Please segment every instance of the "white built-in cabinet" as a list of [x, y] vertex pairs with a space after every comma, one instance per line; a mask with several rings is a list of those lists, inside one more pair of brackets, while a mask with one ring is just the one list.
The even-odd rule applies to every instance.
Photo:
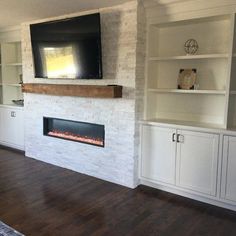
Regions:
[[236, 205], [236, 137], [229, 136], [225, 136], [224, 138], [223, 147], [223, 153], [222, 174], [222, 181], [221, 196], [225, 199], [234, 202]]
[[15, 107], [5, 106], [4, 107], [0, 107], [0, 144], [23, 150], [24, 150], [24, 113], [23, 109]]
[[23, 150], [24, 150], [24, 106], [14, 104], [12, 100], [19, 100], [23, 99], [21, 84], [23, 78], [22, 69], [22, 58], [20, 36], [20, 30], [14, 27], [15, 28], [10, 28], [0, 32], [0, 95], [0, 144]]
[[142, 125], [142, 142], [141, 177], [163, 183], [175, 185], [193, 191], [215, 196], [216, 194], [217, 171], [219, 135], [170, 128], [158, 127], [156, 126]]
[[204, 131], [204, 128], [199, 129], [195, 127], [180, 126], [170, 125], [157, 124], [153, 123], [147, 124], [143, 122], [141, 126], [141, 140], [140, 179], [142, 184], [152, 186], [192, 198], [228, 208], [236, 211], [236, 132], [228, 130], [215, 130], [213, 129]]
[[[141, 183], [155, 187], [203, 201], [236, 210], [236, 73], [236, 21], [235, 14], [228, 14], [207, 17], [186, 19], [174, 21], [175, 17], [171, 18], [152, 18], [147, 21], [147, 47], [146, 54], [144, 118], [141, 122], [141, 140], [140, 177]], [[178, 89], [178, 78], [180, 69], [197, 69], [196, 85], [193, 90]], [[200, 47], [195, 55], [187, 55], [184, 49], [184, 43], [189, 39], [195, 39]]]

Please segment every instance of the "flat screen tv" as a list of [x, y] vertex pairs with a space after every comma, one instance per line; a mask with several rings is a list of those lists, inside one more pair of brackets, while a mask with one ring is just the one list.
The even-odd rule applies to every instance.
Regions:
[[100, 13], [93, 14], [55, 21], [35, 24], [30, 24], [30, 31], [33, 55], [35, 76], [37, 78], [77, 79], [102, 79], [102, 59], [101, 38]]

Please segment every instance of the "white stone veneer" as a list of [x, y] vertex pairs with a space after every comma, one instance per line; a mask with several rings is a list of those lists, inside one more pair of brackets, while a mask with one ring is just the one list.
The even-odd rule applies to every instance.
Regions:
[[[82, 84], [118, 84], [124, 86], [124, 96], [120, 99], [102, 99], [71, 97], [65, 97], [31, 94], [25, 94], [25, 144], [26, 156], [80, 172], [130, 187], [134, 187], [138, 184], [137, 166], [139, 142], [139, 135], [137, 121], [142, 110], [142, 102], [144, 58], [137, 60], [137, 57], [145, 57], [138, 49], [138, 47], [143, 48], [144, 42], [137, 42], [143, 40], [143, 36], [138, 38], [138, 28], [143, 25], [138, 22], [138, 9], [137, 2], [131, 2], [116, 7], [103, 9], [99, 10], [101, 14], [102, 42], [103, 58], [103, 68], [104, 78], [101, 80], [46, 80], [34, 78], [29, 28], [30, 23], [22, 24], [22, 47], [23, 63], [24, 83], [59, 83]], [[105, 148], [104, 148], [43, 136], [43, 117], [45, 116], [101, 124], [105, 125]], [[57, 18], [43, 20], [46, 21], [53, 20]], [[80, 14], [74, 14], [68, 16], [75, 16]]]

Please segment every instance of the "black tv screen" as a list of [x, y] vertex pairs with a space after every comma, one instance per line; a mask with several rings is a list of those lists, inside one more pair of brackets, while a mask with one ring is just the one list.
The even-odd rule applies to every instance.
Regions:
[[75, 79], [73, 78], [82, 79], [102, 79], [102, 61], [100, 15], [100, 13], [65, 19], [61, 20], [30, 25], [31, 40], [32, 46], [34, 65], [35, 77], [40, 78]]

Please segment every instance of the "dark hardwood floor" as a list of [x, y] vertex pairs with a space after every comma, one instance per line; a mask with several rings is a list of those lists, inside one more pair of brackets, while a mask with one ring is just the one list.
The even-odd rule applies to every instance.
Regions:
[[28, 236], [46, 235], [53, 236], [72, 236], [76, 235], [95, 236], [103, 235], [112, 236], [122, 236], [126, 235], [145, 236], [154, 235], [159, 236], [198, 235], [215, 236], [219, 235], [226, 236], [236, 236], [236, 213], [181, 197], [150, 188], [141, 186], [134, 190], [100, 180], [24, 157], [22, 154], [8, 150], [0, 149], [0, 220]]

